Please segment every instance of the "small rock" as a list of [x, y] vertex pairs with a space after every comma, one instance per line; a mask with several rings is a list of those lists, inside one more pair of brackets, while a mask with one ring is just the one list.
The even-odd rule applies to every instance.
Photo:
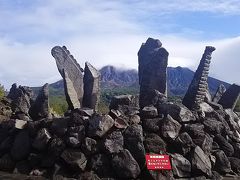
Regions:
[[18, 129], [24, 129], [26, 127], [27, 121], [16, 119], [15, 122], [15, 128]]
[[214, 154], [215, 158], [216, 156], [216, 161], [215, 166], [214, 168], [220, 173], [221, 173], [225, 174], [230, 172], [231, 170], [231, 166], [230, 162], [225, 154], [222, 150], [221, 150], [214, 152]]
[[215, 142], [219, 145], [220, 149], [224, 151], [227, 156], [232, 156], [234, 154], [234, 150], [233, 146], [229, 143], [227, 141], [224, 137], [220, 135], [216, 135], [214, 139]]
[[231, 168], [235, 173], [240, 174], [240, 159], [233, 157], [228, 157], [229, 160], [231, 165]]
[[97, 115], [99, 116], [94, 116], [93, 118], [89, 120], [88, 133], [90, 137], [101, 137], [107, 133], [114, 124], [114, 120], [108, 115], [102, 115], [104, 116]]
[[191, 157], [192, 171], [195, 172], [199, 172], [199, 171], [204, 174], [210, 177], [212, 175], [211, 168], [212, 168], [210, 159], [209, 158], [199, 146], [196, 146], [192, 152], [191, 153]]
[[146, 118], [154, 118], [158, 116], [158, 112], [156, 107], [152, 106], [145, 106], [141, 111], [141, 117]]
[[129, 117], [129, 122], [132, 124], [139, 124], [140, 122], [141, 121], [139, 116], [137, 115], [133, 115]]
[[27, 158], [30, 152], [30, 140], [28, 132], [24, 130], [22, 130], [16, 135], [11, 151], [11, 155], [13, 159], [18, 161], [23, 160]]
[[98, 148], [97, 141], [91, 138], [87, 137], [86, 137], [83, 142], [81, 148], [83, 150], [84, 154], [89, 155], [90, 155], [94, 154], [98, 152]]
[[90, 171], [92, 172], [87, 172], [81, 173], [78, 179], [79, 180], [102, 180], [95, 174], [93, 173], [95, 172]]
[[169, 138], [174, 140], [178, 135], [181, 128], [181, 125], [175, 120], [170, 116], [168, 114], [167, 117], [164, 118], [163, 121], [161, 128], [161, 132], [163, 137], [169, 139]]
[[57, 118], [53, 119], [52, 125], [50, 129], [51, 129], [52, 134], [56, 134], [59, 137], [61, 137], [65, 135], [67, 131], [68, 126], [69, 118], [65, 117], [66, 118]]
[[185, 133], [181, 133], [178, 137], [175, 142], [176, 142], [176, 148], [180, 150], [178, 151], [183, 154], [184, 155], [185, 155], [190, 152], [192, 146], [193, 148], [194, 144], [192, 140], [192, 139], [187, 132], [183, 132]]
[[61, 155], [61, 158], [69, 165], [73, 168], [76, 169], [80, 169], [78, 170], [84, 171], [85, 168], [87, 163], [87, 159], [83, 153], [77, 150], [71, 149], [66, 149], [66, 151], [65, 149]]
[[161, 152], [165, 153], [166, 151], [166, 145], [164, 141], [157, 135], [153, 133], [151, 134], [149, 134], [145, 137], [144, 144], [146, 151], [146, 152], [151, 153], [161, 154], [159, 153]]
[[191, 173], [191, 163], [185, 158], [181, 155], [179, 154], [172, 154], [171, 157], [171, 162], [174, 176], [182, 178], [183, 177], [190, 177]]
[[157, 133], [160, 131], [160, 122], [163, 120], [160, 118], [155, 118], [151, 119], [143, 119], [142, 122], [143, 127], [145, 131]]
[[134, 158], [133, 158], [131, 154], [128, 150], [124, 149], [123, 151], [113, 156], [112, 161], [112, 167], [115, 172], [119, 178], [137, 178], [141, 172], [138, 164]]
[[205, 120], [204, 119], [203, 123], [206, 131], [211, 134], [215, 135], [216, 134], [221, 134], [224, 128], [223, 122], [222, 124], [220, 121], [218, 121], [213, 119], [209, 119], [209, 118]]
[[122, 150], [123, 150], [124, 141], [123, 138], [122, 133], [119, 131], [113, 131], [112, 133], [108, 135], [104, 141], [104, 149], [109, 153], [118, 153]]
[[120, 117], [119, 117], [115, 119], [114, 126], [119, 129], [126, 129], [128, 126], [128, 124], [126, 120]]
[[48, 132], [46, 128], [41, 129], [38, 133], [37, 136], [34, 140], [32, 146], [36, 149], [40, 151], [44, 150], [47, 146], [48, 143], [51, 138], [51, 136], [49, 132]]

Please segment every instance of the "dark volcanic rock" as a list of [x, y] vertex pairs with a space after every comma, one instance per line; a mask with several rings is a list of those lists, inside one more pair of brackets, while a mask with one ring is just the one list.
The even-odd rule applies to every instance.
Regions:
[[44, 128], [42, 129], [38, 132], [37, 136], [34, 140], [32, 144], [32, 146], [36, 149], [40, 151], [46, 149], [48, 143], [51, 138], [51, 136], [47, 129]]
[[3, 155], [0, 159], [0, 170], [5, 171], [11, 171], [13, 170], [15, 166], [15, 162], [14, 161], [11, 157], [10, 154], [7, 154]]
[[141, 111], [141, 117], [146, 118], [154, 118], [158, 116], [158, 112], [156, 107], [152, 106], [145, 106]]
[[215, 158], [216, 156], [216, 160], [215, 167], [214, 168], [220, 173], [225, 174], [230, 172], [231, 170], [231, 166], [230, 162], [225, 154], [222, 150], [218, 150], [220, 151], [216, 151], [214, 154]]
[[169, 139], [169, 138], [174, 140], [178, 135], [181, 128], [181, 125], [169, 115], [168, 116], [164, 118], [162, 124], [161, 128], [161, 132], [163, 137]]
[[228, 156], [232, 156], [234, 154], [234, 150], [233, 146], [229, 143], [228, 142], [224, 137], [220, 135], [216, 135], [214, 139], [215, 142], [219, 145], [221, 150], [223, 150], [226, 155]]
[[174, 176], [182, 178], [183, 177], [190, 177], [191, 173], [191, 163], [185, 158], [181, 155], [179, 154], [172, 154], [171, 157], [171, 162]]
[[180, 152], [181, 154], [185, 155], [190, 152], [191, 149], [194, 145], [193, 141], [192, 140], [192, 139], [187, 132], [183, 132], [185, 133], [181, 133], [177, 138], [175, 142], [176, 142], [176, 147]]
[[124, 144], [125, 146], [130, 152], [136, 160], [141, 168], [144, 166], [145, 166], [145, 149], [143, 143], [143, 133], [142, 126], [140, 125], [131, 125], [125, 130], [124, 135]]
[[21, 112], [27, 115], [28, 115], [29, 109], [31, 105], [31, 99], [33, 95], [33, 91], [28, 87], [24, 86], [19, 86], [18, 88], [16, 84], [13, 84], [7, 97], [12, 100], [12, 102], [11, 104], [13, 112]]
[[98, 105], [100, 96], [100, 74], [97, 69], [94, 68], [90, 63], [86, 62], [85, 65], [83, 81], [84, 81], [84, 88], [83, 103], [83, 107], [87, 107], [92, 109], [97, 110]]
[[93, 156], [92, 157], [90, 161], [87, 166], [88, 166], [89, 169], [94, 171], [96, 172], [98, 176], [103, 177], [110, 177], [114, 176], [114, 173], [111, 167], [111, 162], [105, 154], [97, 154]]
[[143, 119], [142, 122], [144, 131], [152, 132], [157, 133], [160, 131], [160, 127], [158, 126], [160, 126], [160, 122], [163, 120], [159, 118], [154, 118], [152, 119]]
[[240, 86], [235, 84], [232, 84], [226, 91], [222, 96], [218, 103], [222, 105], [224, 107], [222, 108], [228, 109], [226, 108], [234, 109], [239, 98], [240, 92]]
[[166, 82], [167, 72], [168, 56], [169, 54], [166, 49], [162, 47], [162, 43], [158, 40], [156, 39], [148, 38], [146, 42], [147, 43], [143, 43], [138, 53], [138, 60], [139, 66], [138, 70], [139, 74], [140, 94], [140, 107], [142, 108], [144, 107], [152, 104], [152, 98], [148, 95], [150, 95], [152, 91], [156, 90], [163, 94], [167, 94], [167, 84]]
[[66, 151], [65, 149], [61, 155], [61, 158], [69, 165], [73, 168], [76, 169], [83, 171], [84, 171], [85, 168], [87, 163], [87, 159], [83, 153], [77, 150], [71, 149], [66, 149]]
[[154, 153], [158, 154], [162, 152], [163, 153], [167, 152], [166, 151], [166, 143], [157, 135], [153, 133], [151, 134], [149, 134], [145, 137], [144, 144], [146, 151], [146, 152], [150, 153]]
[[95, 172], [90, 171], [92, 172], [87, 172], [81, 173], [78, 179], [81, 180], [102, 180], [95, 174], [93, 173]]
[[68, 126], [69, 118], [67, 117], [63, 117], [65, 118], [54, 118], [51, 126], [50, 129], [52, 133], [60, 137], [64, 136], [67, 132], [68, 128], [67, 130]]
[[50, 113], [49, 100], [49, 85], [47, 84], [45, 84], [40, 91], [34, 103], [31, 107], [29, 111], [30, 116], [35, 120], [49, 117]]
[[141, 172], [138, 164], [134, 158], [133, 158], [131, 154], [128, 150], [124, 149], [123, 151], [113, 156], [112, 160], [112, 164], [113, 170], [114, 170], [118, 177], [123, 178], [137, 178]]
[[203, 121], [204, 127], [207, 132], [214, 135], [219, 134], [221, 134], [224, 128], [224, 127], [223, 123], [214, 119], [207, 119]]
[[114, 120], [108, 115], [104, 115], [100, 116], [101, 115], [97, 115], [95, 116], [89, 120], [88, 133], [89, 136], [92, 137], [101, 137], [107, 133], [114, 124]]
[[121, 132], [119, 131], [113, 131], [112, 133], [108, 135], [104, 141], [104, 149], [109, 153], [119, 153], [122, 149], [123, 151], [124, 140]]
[[83, 142], [81, 146], [82, 151], [83, 149], [84, 154], [88, 155], [95, 154], [97, 151], [98, 153], [98, 146], [97, 141], [91, 138], [87, 137], [86, 137]]
[[195, 117], [190, 110], [188, 110], [185, 106], [178, 104], [167, 103], [163, 103], [158, 106], [158, 110], [159, 114], [163, 114], [165, 115], [169, 114], [171, 117], [179, 122], [186, 123], [186, 122], [195, 121], [196, 119]]
[[[61, 47], [60, 46], [56, 46], [52, 48], [51, 53], [54, 58], [55, 58], [58, 69], [64, 80], [65, 78], [65, 74], [67, 74], [69, 78], [68, 79], [69, 83], [70, 81], [72, 85], [71, 86], [72, 92], [76, 93], [73, 98], [75, 99], [75, 95], [76, 97], [79, 101], [79, 105], [76, 101], [78, 107], [79, 106], [82, 105], [83, 91], [83, 76], [82, 72], [83, 72], [82, 68], [80, 66], [65, 46]], [[65, 85], [65, 92], [66, 94], [68, 90], [68, 86], [66, 87]], [[73, 102], [68, 101], [70, 108], [72, 103]], [[71, 100], [72, 98], [72, 94], [69, 94], [70, 98]]]
[[210, 154], [212, 150], [212, 146], [213, 140], [210, 136], [211, 135], [206, 134], [202, 134], [200, 135], [199, 133], [199, 136], [193, 139], [193, 142], [200, 147], [201, 147], [205, 154], [209, 155]]
[[19, 160], [23, 160], [27, 158], [30, 152], [30, 148], [31, 148], [30, 144], [30, 140], [28, 132], [24, 130], [21, 131], [16, 135], [13, 145], [11, 149], [11, 155], [13, 159], [19, 161]]
[[191, 153], [191, 157], [192, 171], [196, 173], [197, 174], [203, 174], [209, 176], [213, 175], [212, 174], [211, 168], [212, 168], [210, 159], [209, 158], [203, 151], [199, 146], [196, 146], [192, 152]]
[[230, 157], [227, 159], [229, 159], [231, 166], [231, 168], [235, 173], [240, 174], [240, 159], [234, 157]]
[[196, 124], [187, 124], [184, 126], [184, 130], [193, 138], [198, 138], [200, 134], [201, 135], [204, 134], [204, 125], [203, 125], [199, 123], [194, 123]]

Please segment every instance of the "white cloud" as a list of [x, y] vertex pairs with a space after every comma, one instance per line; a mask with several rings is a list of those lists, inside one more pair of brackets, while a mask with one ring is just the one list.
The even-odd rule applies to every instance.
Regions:
[[[205, 41], [182, 38], [177, 33], [170, 35], [164, 34], [150, 33], [139, 19], [143, 16], [151, 18], [152, 15], [157, 13], [161, 15], [185, 11], [192, 12], [211, 12], [219, 15], [240, 14], [240, 2], [237, 0], [231, 0], [227, 1], [219, 0], [210, 1], [206, 0], [197, 1], [183, 0], [175, 1], [171, 0], [165, 1], [146, 0], [140, 1], [110, 1], [94, 0], [90, 1], [86, 0], [42, 0], [28, 7], [23, 4], [20, 9], [21, 0], [19, 5], [4, 6], [0, 0], [0, 22], [6, 26], [0, 26], [0, 52], [1, 56], [0, 61], [0, 82], [9, 88], [12, 83], [16, 82], [19, 84], [33, 86], [39, 86], [47, 82], [51, 83], [61, 78], [58, 72], [53, 58], [50, 53], [51, 48], [56, 45], [66, 45], [82, 66], [88, 61], [98, 68], [108, 64], [137, 68], [137, 53], [141, 45], [149, 36], [160, 39], [169, 52], [169, 66], [188, 66], [195, 70], [198, 64], [206, 45], [211, 45], [216, 46], [217, 50], [213, 54], [213, 59], [210, 72], [214, 76], [226, 81], [233, 82], [239, 82], [239, 78], [238, 68], [240, 64], [239, 59], [238, 61], [240, 37], [211, 41]], [[186, 33], [201, 33], [200, 31], [194, 32], [186, 27]], [[164, 26], [172, 25], [166, 23], [161, 25]]]

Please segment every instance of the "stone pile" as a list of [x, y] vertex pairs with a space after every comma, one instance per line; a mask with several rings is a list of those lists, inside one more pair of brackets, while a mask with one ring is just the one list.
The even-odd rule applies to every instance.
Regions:
[[[73, 57], [65, 47], [56, 47], [51, 51], [57, 61], [58, 68], [65, 81], [65, 91], [70, 109], [64, 117], [56, 118], [49, 113], [48, 90], [48, 84], [44, 85], [36, 99], [32, 100], [32, 92], [30, 88], [13, 85], [8, 96], [0, 101], [0, 171], [5, 171], [30, 175], [30, 179], [34, 176], [40, 176], [45, 179], [114, 180], [132, 179], [147, 180], [167, 180], [195, 178], [200, 179], [213, 179], [218, 180], [225, 176], [230, 176], [234, 177], [240, 175], [240, 117], [233, 111], [240, 92], [239, 87], [235, 84], [225, 91], [221, 85], [213, 99], [208, 92], [207, 79], [211, 53], [215, 48], [207, 47], [191, 84], [182, 103], [169, 102], [167, 98], [166, 73], [168, 52], [162, 47], [161, 41], [149, 38], [139, 51], [139, 74], [140, 96], [124, 95], [113, 97], [109, 107], [109, 114], [103, 114], [96, 112], [99, 93], [99, 75], [96, 69], [86, 62], [84, 73]], [[171, 158], [172, 170], [155, 171], [146, 169], [145, 154], [168, 154]], [[73, 72], [77, 72], [79, 76], [75, 76]]]

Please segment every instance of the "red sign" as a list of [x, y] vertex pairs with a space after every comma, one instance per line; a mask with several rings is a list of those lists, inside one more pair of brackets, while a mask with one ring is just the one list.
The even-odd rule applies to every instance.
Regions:
[[172, 169], [171, 166], [169, 155], [165, 155], [153, 154], [148, 154], [150, 155], [146, 155], [146, 157], [147, 169], [152, 170], [170, 170]]

